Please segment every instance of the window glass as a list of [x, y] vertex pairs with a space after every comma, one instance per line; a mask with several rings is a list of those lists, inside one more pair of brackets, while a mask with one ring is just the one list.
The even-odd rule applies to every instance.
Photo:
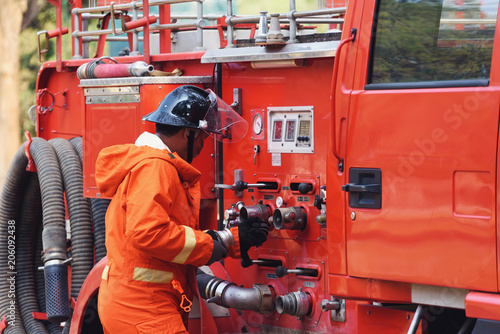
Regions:
[[372, 43], [371, 69], [367, 83], [407, 83], [418, 82], [481, 79], [489, 79], [494, 35], [499, 0], [379, 0], [378, 18], [374, 24], [374, 39]]

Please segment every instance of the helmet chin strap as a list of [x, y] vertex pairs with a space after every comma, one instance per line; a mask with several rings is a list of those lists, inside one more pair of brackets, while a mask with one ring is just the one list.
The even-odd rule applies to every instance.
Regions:
[[188, 138], [187, 157], [187, 162], [190, 163], [192, 162], [193, 158], [193, 151], [195, 135], [195, 131], [193, 130], [189, 130]]

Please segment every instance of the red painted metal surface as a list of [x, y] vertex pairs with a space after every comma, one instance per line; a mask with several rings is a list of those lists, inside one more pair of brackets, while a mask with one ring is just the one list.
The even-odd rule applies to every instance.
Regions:
[[25, 154], [28, 160], [28, 163], [26, 167], [26, 170], [32, 172], [36, 172], [37, 170], [33, 159], [30, 152], [30, 146], [32, 142], [32, 139], [30, 134], [29, 131], [25, 131], [26, 142], [25, 145]]
[[7, 327], [7, 320], [5, 315], [4, 315], [1, 320], [0, 323], [0, 333], [3, 333], [4, 331]]
[[395, 282], [361, 278], [331, 275], [328, 278], [330, 289], [330, 293], [340, 298], [365, 300], [379, 302], [388, 302], [411, 303], [411, 284], [405, 283]]
[[47, 315], [46, 313], [38, 312], [32, 312], [32, 316], [34, 319], [41, 320], [47, 320]]
[[[497, 291], [495, 201], [495, 183], [498, 127], [499, 89], [494, 85], [487, 87], [364, 91], [369, 53], [360, 51], [356, 59], [356, 69], [352, 74], [354, 91], [339, 91], [341, 101], [350, 99], [346, 142], [346, 173], [350, 168], [359, 167], [381, 168], [382, 172], [383, 205], [381, 209], [353, 209], [347, 206], [345, 211], [348, 274], [353, 276], [490, 291]], [[368, 50], [371, 29], [368, 25], [358, 36], [359, 50]], [[373, 17], [374, 1], [365, 1], [363, 18]], [[370, 25], [370, 19], [363, 19], [362, 23]], [[355, 220], [350, 218], [353, 211], [356, 216]], [[496, 47], [492, 58], [499, 52]]]
[[467, 317], [475, 318], [479, 318], [500, 321], [500, 295], [498, 294], [487, 293], [477, 292], [470, 292], [465, 299], [465, 309]]
[[73, 314], [71, 322], [70, 334], [77, 334], [81, 333], [82, 328], [86, 310], [89, 302], [92, 297], [97, 293], [101, 282], [101, 277], [107, 262], [107, 257], [105, 257], [96, 264], [87, 276], [83, 284], [79, 293], [78, 299], [73, 309]]
[[[275, 182], [280, 186], [276, 191], [259, 190], [251, 191], [243, 191], [241, 196], [236, 196], [232, 190], [224, 190], [224, 209], [241, 200], [247, 206], [255, 205], [261, 202], [273, 211], [277, 208], [276, 199], [280, 196], [288, 207], [299, 206], [307, 210], [308, 224], [304, 231], [296, 230], [271, 230], [267, 242], [260, 248], [250, 250], [249, 254], [252, 259], [272, 259], [282, 261], [283, 266], [291, 269], [313, 267], [318, 270], [318, 277], [308, 277], [291, 274], [277, 279], [274, 267], [259, 267], [255, 265], [241, 270], [240, 260], [226, 260], [225, 265], [234, 282], [249, 287], [256, 283], [270, 284], [275, 290], [277, 295], [283, 295], [301, 289], [312, 296], [313, 305], [311, 314], [299, 320], [289, 315], [281, 315], [276, 312], [266, 315], [260, 315], [253, 312], [245, 312], [249, 330], [258, 331], [258, 324], [269, 326], [319, 332], [326, 332], [332, 325], [327, 316], [323, 315], [319, 308], [320, 302], [325, 298], [330, 299], [327, 293], [327, 261], [328, 253], [326, 240], [326, 229], [322, 228], [315, 220], [320, 211], [313, 206], [314, 195], [319, 193], [320, 186], [326, 184], [326, 146], [323, 141], [329, 133], [329, 92], [323, 88], [326, 82], [330, 86], [333, 69], [333, 59], [329, 58], [309, 59], [305, 67], [282, 69], [252, 69], [249, 63], [237, 63], [224, 65], [222, 74], [223, 96], [226, 102], [231, 102], [234, 88], [242, 88], [242, 116], [250, 122], [249, 132], [241, 142], [224, 145], [224, 184], [234, 184], [234, 169], [243, 169], [243, 182], [256, 183], [260, 181]], [[268, 127], [267, 111], [269, 107], [297, 107], [300, 106], [314, 106], [315, 147], [313, 153], [279, 153], [281, 163], [277, 165], [272, 160], [272, 154], [267, 152], [269, 139], [267, 133], [263, 136], [255, 136], [251, 128], [252, 116], [257, 111], [264, 115], [264, 130]], [[290, 188], [290, 184], [299, 182], [307, 182], [313, 185], [313, 192], [304, 196]], [[254, 160], [254, 145], [260, 145], [260, 151]], [[341, 329], [345, 324], [337, 324]]]
[[[402, 310], [364, 304], [359, 304], [357, 311], [357, 320], [359, 325], [357, 333], [360, 334], [368, 334], [377, 333], [392, 334], [407, 333], [408, 329], [410, 326], [414, 313]], [[426, 333], [423, 329], [427, 326], [420, 324], [416, 332], [419, 334]]]

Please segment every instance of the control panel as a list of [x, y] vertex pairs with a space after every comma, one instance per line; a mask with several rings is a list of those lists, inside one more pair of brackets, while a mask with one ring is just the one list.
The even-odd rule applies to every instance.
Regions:
[[314, 124], [313, 119], [314, 107], [310, 106], [301, 106], [297, 107], [267, 107], [267, 119], [268, 121], [267, 132], [268, 153], [314, 153]]

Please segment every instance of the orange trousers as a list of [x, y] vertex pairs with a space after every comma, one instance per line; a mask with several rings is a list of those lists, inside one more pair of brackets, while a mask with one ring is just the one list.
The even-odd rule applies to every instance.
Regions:
[[179, 308], [180, 302], [178, 297], [161, 289], [144, 288], [144, 286], [132, 285], [115, 278], [110, 277], [107, 281], [103, 281], [100, 287], [98, 301], [98, 310], [104, 333], [109, 334], [188, 334], [187, 327], [188, 314]]

